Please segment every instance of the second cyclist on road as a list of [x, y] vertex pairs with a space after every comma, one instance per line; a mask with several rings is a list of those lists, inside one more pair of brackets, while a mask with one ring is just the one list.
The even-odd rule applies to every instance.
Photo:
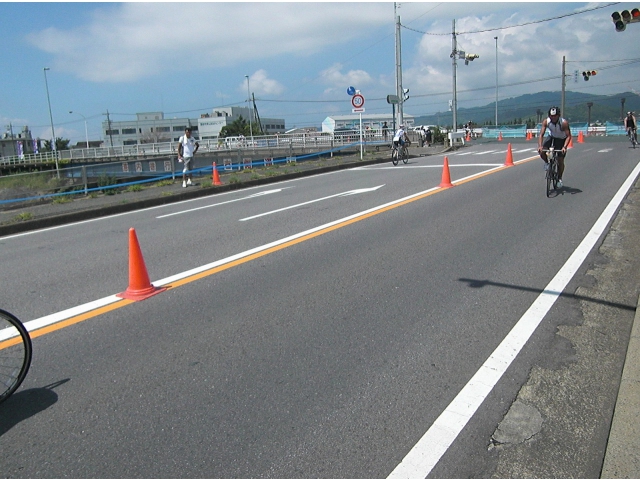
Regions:
[[[550, 107], [548, 114], [548, 118], [543, 121], [538, 141], [538, 151], [542, 159], [545, 163], [545, 170], [549, 169], [547, 154], [546, 150], [553, 146], [554, 150], [558, 150], [558, 189], [563, 187], [562, 179], [564, 170], [564, 162], [567, 150], [572, 138], [568, 121], [560, 116], [560, 109], [557, 107]], [[544, 141], [544, 134], [549, 129], [549, 136]]]
[[405, 125], [400, 125], [393, 138], [393, 146], [397, 148], [401, 147], [404, 148], [407, 143], [410, 143], [409, 139], [405, 130]]
[[631, 111], [626, 113], [627, 115], [624, 120], [624, 126], [628, 136], [633, 136], [637, 143], [637, 122], [635, 117]]

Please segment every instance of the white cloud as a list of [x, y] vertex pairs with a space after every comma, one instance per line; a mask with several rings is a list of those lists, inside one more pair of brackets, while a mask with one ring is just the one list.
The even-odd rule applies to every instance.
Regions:
[[[253, 74], [249, 76], [249, 85], [251, 93], [259, 95], [278, 96], [284, 91], [284, 86], [276, 80], [268, 78], [268, 74], [264, 69], [260, 69]], [[247, 85], [245, 81], [239, 88], [239, 91], [245, 93], [247, 90]]]
[[343, 65], [339, 63], [336, 63], [331, 66], [320, 73], [320, 75], [322, 82], [330, 86], [325, 90], [325, 93], [331, 93], [338, 91], [346, 90], [346, 87], [353, 86], [361, 90], [363, 87], [372, 83], [372, 79], [369, 73], [363, 70], [351, 70], [345, 73], [342, 73]]
[[36, 47], [53, 55], [52, 66], [71, 73], [82, 79], [97, 82], [127, 82], [154, 75], [170, 70], [181, 69], [186, 72], [209, 68], [234, 65], [254, 59], [262, 60], [284, 54], [307, 56], [329, 47], [343, 45], [372, 29], [389, 22], [389, 5], [380, 3], [367, 4], [365, 9], [360, 4], [334, 3], [142, 3], [134, 2], [96, 7], [90, 22], [84, 26], [68, 30], [52, 27], [29, 35], [28, 40]]

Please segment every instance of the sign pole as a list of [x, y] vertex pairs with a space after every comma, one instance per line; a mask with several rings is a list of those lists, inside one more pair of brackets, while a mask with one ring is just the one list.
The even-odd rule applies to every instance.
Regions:
[[363, 139], [362, 120], [362, 113], [359, 114], [360, 126], [360, 159], [363, 160]]

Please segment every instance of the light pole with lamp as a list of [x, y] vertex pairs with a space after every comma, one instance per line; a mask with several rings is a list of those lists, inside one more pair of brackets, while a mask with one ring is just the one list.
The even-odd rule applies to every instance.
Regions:
[[80, 115], [84, 120], [85, 130], [86, 148], [89, 149], [89, 142], [88, 137], [87, 122], [86, 117], [78, 112], [69, 111], [69, 114], [73, 114], [74, 113]]
[[57, 155], [57, 150], [55, 144], [55, 137], [54, 126], [52, 116], [52, 112], [51, 108], [49, 92], [46, 72], [51, 69], [48, 67], [43, 67], [45, 82], [49, 112], [51, 126], [51, 130], [53, 139], [51, 144], [51, 148], [54, 153], [55, 162], [56, 166], [56, 171], [59, 178], [59, 169]]
[[[247, 80], [248, 103], [249, 110], [250, 108], [251, 110], [251, 99], [250, 88], [249, 77], [250, 76], [246, 75], [245, 76]], [[250, 111], [250, 119], [249, 117], [250, 125], [250, 129], [251, 143], [253, 146], [253, 134], [252, 129], [253, 117], [253, 113], [254, 112]]]
[[495, 74], [496, 80], [496, 86], [495, 113], [495, 122], [496, 128], [498, 125], [498, 37], [494, 37], [496, 45], [496, 49], [495, 53], [496, 59], [495, 65], [496, 64]]

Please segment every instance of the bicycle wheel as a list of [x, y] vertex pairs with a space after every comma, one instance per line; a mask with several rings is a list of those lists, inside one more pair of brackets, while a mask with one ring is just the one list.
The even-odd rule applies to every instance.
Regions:
[[552, 173], [551, 165], [549, 165], [549, 169], [544, 173], [546, 173], [545, 178], [546, 176], [546, 196], [549, 197], [552, 189], [552, 184], [553, 180]]
[[392, 162], [394, 166], [398, 165], [398, 160], [399, 162], [398, 155], [398, 149], [396, 148], [395, 147], [392, 151]]
[[550, 170], [552, 171], [552, 180], [554, 190], [557, 189], [558, 179], [559, 179], [558, 172], [558, 166], [557, 157], [554, 157]]
[[406, 149], [403, 149], [402, 156], [402, 160], [404, 164], [407, 164], [408, 162], [408, 153]]
[[0, 403], [7, 399], [20, 385], [26, 376], [31, 362], [32, 354], [32, 343], [28, 332], [21, 322], [13, 315], [5, 311], [0, 309]]

